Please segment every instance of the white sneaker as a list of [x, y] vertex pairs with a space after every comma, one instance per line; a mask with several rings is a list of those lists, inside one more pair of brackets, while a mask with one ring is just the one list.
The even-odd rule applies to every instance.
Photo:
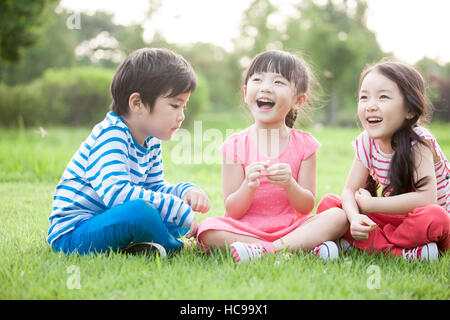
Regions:
[[422, 246], [411, 249], [403, 249], [402, 252], [403, 257], [407, 260], [418, 259], [430, 261], [434, 261], [438, 259], [439, 252], [436, 243], [432, 242]]
[[342, 250], [344, 254], [345, 253], [352, 251], [353, 247], [350, 243], [343, 238], [341, 238], [335, 241], [335, 242], [338, 248], [338, 250]]
[[239, 242], [235, 242], [230, 245], [233, 258], [238, 263], [251, 260], [254, 259], [260, 258], [263, 254], [267, 253], [267, 251], [260, 243], [250, 244]]
[[138, 243], [132, 243], [121, 251], [121, 252], [126, 254], [137, 255], [141, 254], [149, 256], [157, 252], [159, 253], [160, 258], [165, 258], [167, 255], [165, 248], [161, 245], [153, 242], [142, 242]]
[[314, 249], [314, 253], [316, 256], [321, 258], [326, 261], [335, 259], [338, 257], [339, 253], [338, 247], [335, 242], [331, 241], [325, 241], [325, 242], [318, 246]]

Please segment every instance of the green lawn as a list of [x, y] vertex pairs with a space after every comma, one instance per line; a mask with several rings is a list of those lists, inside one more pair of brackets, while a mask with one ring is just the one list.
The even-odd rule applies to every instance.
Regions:
[[[450, 299], [449, 266], [450, 254], [446, 253], [437, 263], [407, 262], [400, 258], [367, 255], [356, 250], [328, 263], [303, 252], [287, 256], [280, 254], [237, 266], [232, 260], [228, 252], [214, 251], [207, 257], [196, 251], [185, 250], [167, 259], [137, 257], [114, 254], [107, 256], [69, 256], [53, 253], [45, 241], [52, 201], [53, 191], [67, 163], [80, 144], [90, 132], [90, 128], [46, 128], [49, 134], [43, 137], [36, 133], [36, 129], [0, 129], [0, 299]], [[319, 130], [308, 129], [322, 144], [318, 156], [318, 200], [326, 193], [340, 193], [353, 157], [351, 142], [358, 133], [358, 129], [326, 128]], [[169, 182], [191, 181], [204, 189], [211, 200], [211, 210], [207, 215], [197, 214], [199, 222], [208, 216], [223, 215], [220, 164], [214, 163], [177, 164], [170, 160], [179, 141], [163, 143], [166, 178]], [[240, 110], [226, 115], [206, 115], [202, 124], [203, 138], [210, 128], [218, 128], [224, 137], [225, 129], [243, 129], [249, 124], [243, 120], [238, 122]], [[437, 138], [446, 155], [450, 155], [449, 125], [434, 125], [429, 127]], [[205, 139], [202, 149], [209, 148]]]

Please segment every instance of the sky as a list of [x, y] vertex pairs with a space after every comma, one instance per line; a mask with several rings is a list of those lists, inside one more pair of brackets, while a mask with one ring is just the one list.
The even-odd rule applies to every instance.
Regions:
[[[144, 37], [150, 40], [156, 30], [161, 32], [167, 41], [182, 44], [186, 44], [200, 41], [213, 43], [223, 47], [228, 50], [232, 50], [232, 39], [238, 35], [239, 25], [243, 11], [248, 8], [252, 0], [162, 0], [162, 6], [150, 21], [146, 21], [145, 14], [148, 8], [148, 0], [62, 0], [61, 6], [73, 12], [87, 11], [93, 13], [96, 9], [110, 12], [115, 15], [114, 21], [121, 24], [128, 24], [132, 22], [144, 23], [145, 29]], [[381, 48], [386, 52], [393, 52], [397, 58], [410, 63], [414, 63], [425, 56], [436, 60], [441, 63], [450, 62], [450, 43], [449, 39], [450, 23], [450, 0], [368, 0], [369, 7], [367, 23], [369, 28], [375, 32]], [[288, 15], [290, 4], [300, 0], [272, 0], [273, 4], [279, 7], [281, 14]]]

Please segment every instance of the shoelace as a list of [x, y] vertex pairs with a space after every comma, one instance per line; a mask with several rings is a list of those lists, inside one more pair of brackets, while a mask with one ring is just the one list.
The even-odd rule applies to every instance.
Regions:
[[419, 251], [420, 247], [417, 247], [417, 248], [406, 250], [405, 248], [403, 251], [403, 255], [406, 260], [415, 259], [419, 258], [417, 256], [417, 255]]
[[321, 248], [322, 248], [323, 244], [320, 245], [316, 247], [315, 246], [314, 253], [317, 257], [318, 256], [319, 256]]
[[262, 256], [263, 251], [263, 247], [257, 244], [249, 244], [247, 247], [249, 252], [250, 252], [251, 259], [256, 258], [258, 258]]

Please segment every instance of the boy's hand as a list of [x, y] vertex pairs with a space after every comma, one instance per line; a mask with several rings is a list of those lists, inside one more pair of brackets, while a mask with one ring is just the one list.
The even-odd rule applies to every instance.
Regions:
[[370, 218], [365, 215], [361, 214], [356, 214], [358, 215], [353, 216], [350, 223], [350, 230], [352, 237], [356, 240], [364, 240], [368, 238], [368, 233], [373, 230], [377, 227], [377, 224], [370, 219]]
[[285, 163], [277, 163], [267, 168], [267, 178], [268, 182], [282, 186], [287, 186], [293, 181], [290, 164]]
[[196, 237], [197, 232], [199, 224], [198, 223], [196, 220], [196, 217], [194, 216], [193, 220], [192, 220], [190, 229], [186, 235], [186, 238]]
[[245, 168], [245, 178], [247, 182], [248, 187], [255, 189], [260, 186], [260, 182], [259, 177], [261, 176], [261, 172], [266, 169], [270, 164], [269, 160], [264, 162], [256, 162], [252, 163]]
[[191, 189], [183, 195], [182, 200], [189, 205], [193, 211], [198, 212], [205, 213], [209, 211], [210, 207], [210, 205], [208, 197], [204, 192], [199, 189]]
[[365, 189], [361, 188], [355, 192], [355, 199], [358, 206], [360, 210], [360, 212], [366, 214], [371, 213], [372, 209], [371, 205], [372, 201], [372, 195]]

